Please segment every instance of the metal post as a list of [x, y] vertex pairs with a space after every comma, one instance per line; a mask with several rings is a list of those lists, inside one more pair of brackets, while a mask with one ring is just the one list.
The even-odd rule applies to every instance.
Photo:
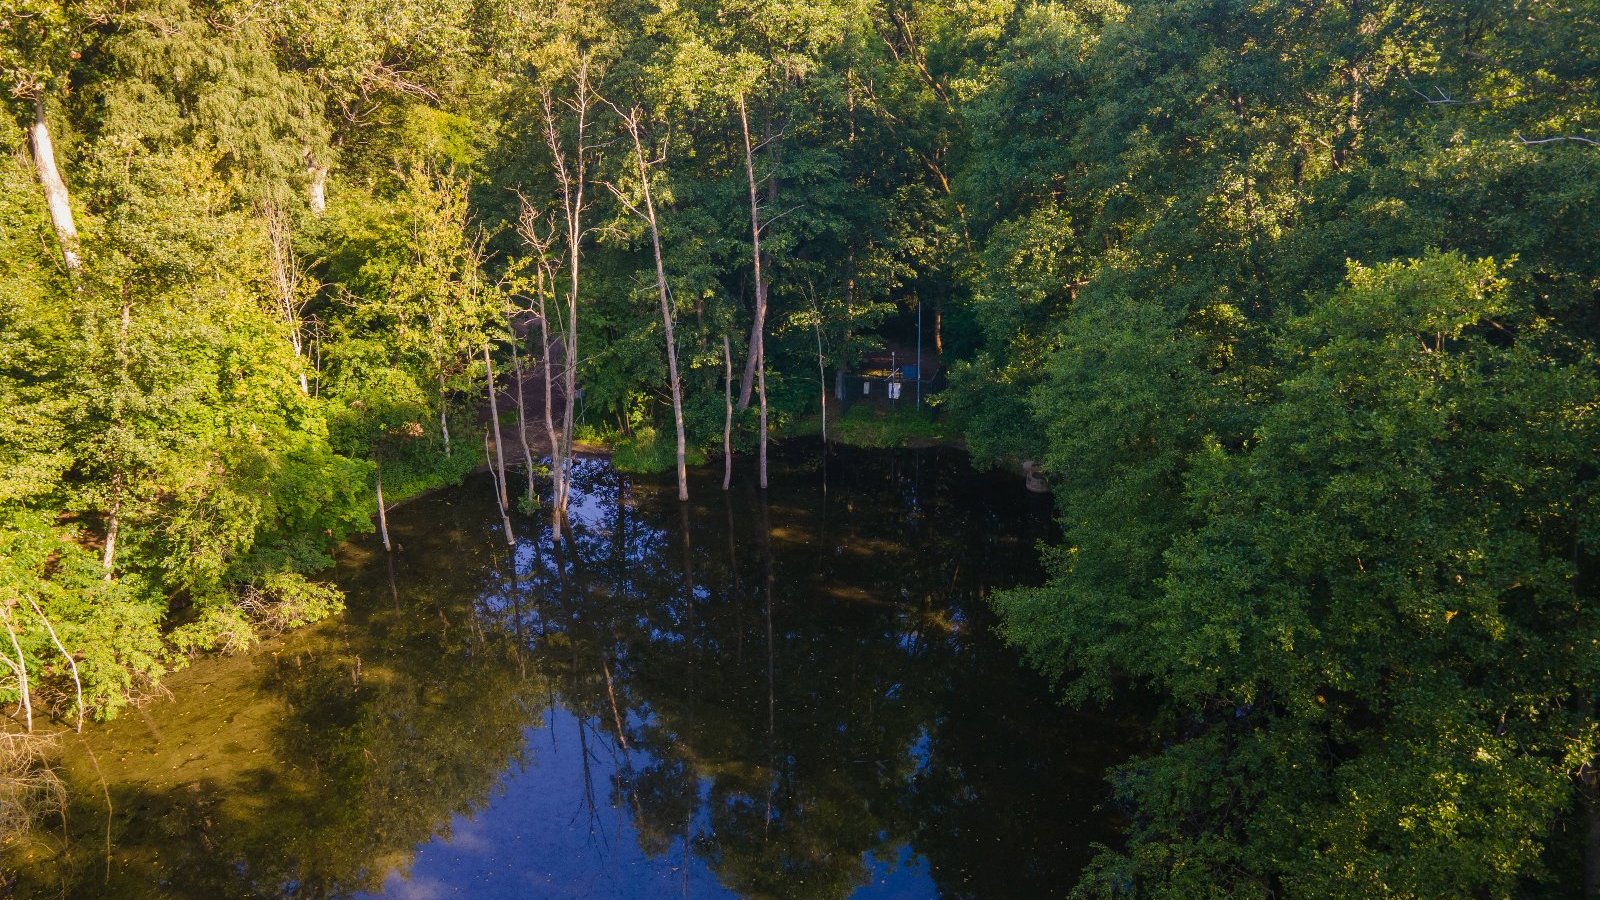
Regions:
[[920, 410], [921, 392], [923, 347], [922, 340], [923, 304], [919, 296], [918, 301], [917, 353], [916, 376], [916, 408]]

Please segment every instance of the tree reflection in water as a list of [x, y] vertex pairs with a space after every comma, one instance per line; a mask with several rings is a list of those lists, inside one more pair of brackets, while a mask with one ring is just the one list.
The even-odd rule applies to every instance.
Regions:
[[1043, 683], [992, 636], [987, 592], [1037, 576], [1035, 544], [1049, 528], [1049, 510], [1006, 477], [975, 474], [947, 450], [835, 454], [824, 473], [819, 449], [785, 458], [768, 492], [720, 489], [720, 472], [693, 479], [690, 504], [678, 504], [671, 481], [628, 478], [591, 459], [576, 471], [571, 527], [555, 545], [533, 519], [514, 523], [521, 539], [508, 555], [490, 488], [478, 483], [409, 504], [390, 518], [400, 548], [391, 565], [369, 542], [346, 548], [339, 573], [351, 602], [345, 617], [244, 659], [203, 663], [173, 683], [177, 699], [103, 728], [90, 738], [113, 794], [115, 852], [106, 884], [99, 782], [76, 750], [66, 760], [78, 800], [70, 859], [26, 868], [32, 879], [69, 873], [77, 894], [181, 897], [394, 895], [531, 896], [1047, 896], [1070, 885], [1092, 842], [1115, 839], [1104, 772], [1138, 741], [1139, 728], [1110, 717], [1090, 719], [1056, 708]]

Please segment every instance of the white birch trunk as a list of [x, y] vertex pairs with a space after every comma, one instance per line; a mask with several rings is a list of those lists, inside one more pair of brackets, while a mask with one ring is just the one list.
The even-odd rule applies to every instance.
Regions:
[[309, 385], [304, 369], [306, 363], [299, 318], [300, 308], [299, 292], [301, 276], [292, 246], [289, 225], [281, 210], [269, 204], [266, 213], [273, 282], [277, 295], [279, 312], [288, 330], [291, 346], [300, 367], [297, 373], [299, 386], [305, 396], [310, 396]]
[[327, 188], [328, 166], [313, 164], [308, 167], [310, 179], [308, 194], [308, 204], [312, 214], [319, 217], [326, 213], [327, 205]]
[[35, 98], [35, 119], [29, 130], [30, 144], [37, 177], [45, 196], [49, 216], [58, 240], [64, 263], [69, 273], [76, 275], [82, 268], [78, 235], [71, 210], [68, 190], [57, 165], [53, 144], [45, 116], [44, 98], [42, 94]]

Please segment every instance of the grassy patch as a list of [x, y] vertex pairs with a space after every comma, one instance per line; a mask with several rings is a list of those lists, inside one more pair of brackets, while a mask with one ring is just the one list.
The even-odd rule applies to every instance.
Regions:
[[862, 403], [851, 407], [845, 415], [830, 423], [829, 432], [830, 440], [849, 445], [874, 448], [924, 446], [947, 442], [950, 436], [946, 433], [945, 422], [930, 408], [903, 407], [895, 410], [885, 410], [870, 404]]
[[447, 458], [440, 449], [426, 448], [386, 457], [383, 463], [384, 490], [386, 503], [392, 505], [441, 487], [458, 484], [475, 468], [485, 461], [481, 445], [472, 441], [473, 436], [481, 439], [481, 432], [468, 431]]
[[[619, 471], [634, 474], [649, 474], [672, 470], [676, 463], [675, 439], [672, 434], [658, 431], [650, 427], [636, 429], [631, 435], [611, 434], [603, 437], [602, 441], [612, 449], [612, 464]], [[707, 458], [704, 450], [691, 445], [686, 448], [686, 462], [692, 466], [704, 464]]]

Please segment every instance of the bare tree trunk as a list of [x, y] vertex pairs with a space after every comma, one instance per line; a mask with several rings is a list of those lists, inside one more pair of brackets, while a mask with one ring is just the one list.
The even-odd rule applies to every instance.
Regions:
[[[553, 417], [553, 374], [551, 362], [551, 348], [548, 331], [544, 296], [542, 289], [539, 294], [539, 310], [541, 337], [543, 346], [544, 395], [543, 414], [552, 463], [551, 470], [553, 485], [552, 506], [561, 493], [565, 472], [560, 453], [560, 447]], [[559, 517], [553, 518], [556, 539], [559, 539]]]
[[534, 500], [534, 474], [535, 468], [530, 446], [527, 439], [527, 429], [525, 413], [524, 379], [520, 364], [520, 359], [517, 349], [515, 335], [513, 334], [512, 356], [513, 362], [513, 372], [517, 387], [516, 399], [518, 419], [518, 434], [525, 461], [527, 486], [526, 494], [530, 510]]
[[289, 225], [281, 210], [269, 203], [265, 209], [273, 282], [277, 295], [279, 312], [289, 332], [289, 339], [297, 361], [303, 364], [297, 374], [303, 395], [310, 396], [309, 386], [304, 370], [304, 350], [299, 318], [301, 304], [299, 299], [301, 276], [292, 245]]
[[74, 680], [76, 692], [76, 731], [81, 734], [85, 709], [80, 674], [74, 658], [65, 648], [47, 617], [39, 606], [29, 596], [28, 603], [45, 627], [57, 649], [66, 660], [68, 664]]
[[757, 362], [755, 352], [755, 348], [761, 335], [760, 331], [761, 327], [753, 316], [750, 332], [747, 338], [747, 355], [740, 381], [740, 387], [737, 408], [741, 413], [748, 409], [750, 403], [754, 396], [755, 376]]
[[817, 357], [819, 372], [819, 384], [821, 403], [821, 434], [826, 450], [827, 438], [828, 412], [828, 388], [825, 372], [825, 360], [821, 332], [822, 316], [820, 306], [816, 298], [815, 291], [808, 286], [808, 296], [812, 304], [815, 317], [814, 331], [817, 345]]
[[686, 465], [686, 444], [682, 402], [682, 394], [675, 340], [674, 323], [667, 280], [665, 275], [660, 233], [649, 180], [647, 164], [639, 134], [637, 113], [624, 117], [635, 149], [635, 158], [643, 192], [644, 210], [651, 234], [659, 297], [667, 354], [676, 439], [676, 463], [679, 501], [688, 501]]
[[509, 504], [505, 481], [503, 438], [501, 434], [496, 394], [497, 394], [488, 343], [483, 344], [483, 356], [486, 368], [487, 389], [491, 416], [491, 432], [493, 436], [494, 458], [493, 462], [497, 472], [497, 490], [499, 502], [503, 508]]
[[0, 606], [0, 619], [5, 626], [13, 648], [18, 656], [16, 664], [10, 666], [18, 680], [20, 705], [25, 714], [26, 729], [30, 734], [33, 730], [33, 721], [31, 701], [25, 655], [17, 638], [8, 609], [4, 606]]
[[[502, 523], [507, 545], [514, 547], [516, 542], [506, 501], [507, 494], [505, 482], [502, 447], [497, 440], [493, 455], [497, 464], [489, 467], [498, 509], [502, 519]], [[489, 435], [486, 431], [484, 440], [486, 460], [491, 454]]]
[[312, 214], [319, 217], [326, 212], [327, 204], [326, 184], [329, 170], [327, 166], [314, 163], [307, 167], [310, 178], [308, 197], [309, 208]]
[[[102, 556], [104, 579], [109, 582], [114, 578], [115, 553], [120, 527], [120, 511], [123, 489], [123, 474], [118, 470], [112, 476], [110, 504], [107, 513], [107, 529]], [[131, 325], [131, 303], [125, 283], [122, 289], [122, 301], [117, 353], [119, 367], [124, 384], [119, 384], [118, 392], [124, 389], [128, 370], [128, 335]], [[120, 400], [114, 405], [117, 410], [113, 427], [120, 427]]]
[[761, 230], [757, 186], [753, 166], [753, 149], [750, 138], [746, 102], [741, 94], [738, 104], [744, 147], [744, 158], [747, 177], [751, 218], [753, 262], [756, 299], [755, 321], [753, 329], [754, 341], [750, 351], [756, 370], [760, 405], [759, 426], [759, 485], [763, 490], [768, 486], [767, 469], [768, 413], [765, 378], [764, 343], [764, 326], [767, 310], [767, 289], [763, 274], [760, 235]]
[[44, 192], [48, 211], [67, 270], [75, 275], [81, 270], [82, 262], [79, 252], [79, 240], [71, 210], [68, 190], [58, 168], [53, 144], [46, 120], [44, 98], [42, 91], [34, 98], [35, 120], [29, 131], [31, 149], [37, 177]]
[[731, 356], [731, 341], [724, 333], [725, 379], [725, 421], [723, 446], [724, 452], [724, 468], [723, 491], [730, 489], [732, 469], [731, 430], [733, 412], [732, 387], [733, 370]]
[[377, 513], [381, 540], [386, 552], [392, 552], [392, 547], [387, 526], [386, 509], [383, 492], [381, 469], [381, 461], [375, 459], [376, 491], [376, 497]]
[[448, 458], [452, 455], [451, 440], [447, 417], [448, 405], [445, 380], [442, 373], [438, 377], [440, 406], [439, 413], [439, 421], [445, 456]]
[[567, 245], [569, 284], [567, 299], [567, 319], [564, 325], [564, 357], [563, 361], [564, 389], [562, 425], [559, 449], [553, 448], [553, 458], [562, 474], [555, 482], [555, 500], [552, 511], [553, 538], [560, 539], [560, 524], [566, 513], [570, 489], [570, 463], [576, 392], [576, 369], [578, 358], [578, 305], [580, 289], [581, 246], [584, 235], [582, 220], [585, 204], [587, 150], [586, 141], [587, 114], [594, 100], [589, 84], [586, 58], [574, 73], [574, 99], [570, 106], [576, 113], [576, 144], [570, 167], [561, 145], [553, 99], [547, 90], [542, 96], [546, 140], [551, 152], [557, 180], [560, 187]]
[[113, 579], [116, 547], [120, 526], [120, 476], [114, 476], [112, 485], [113, 497], [108, 511], [107, 528], [102, 553], [102, 564], [105, 580], [109, 582]]

